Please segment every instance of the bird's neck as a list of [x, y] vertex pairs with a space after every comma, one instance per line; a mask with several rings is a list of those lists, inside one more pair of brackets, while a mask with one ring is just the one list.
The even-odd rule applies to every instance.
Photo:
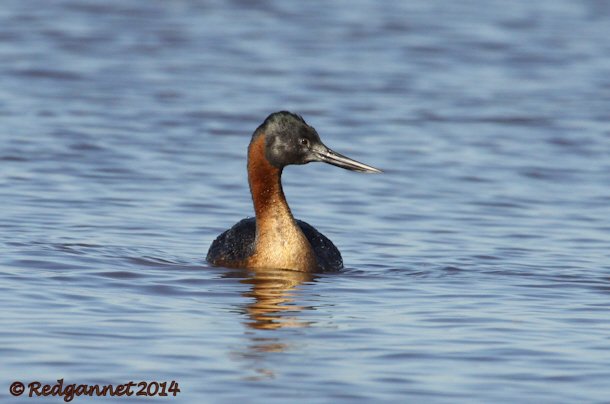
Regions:
[[251, 142], [248, 152], [248, 178], [253, 201], [256, 218], [256, 241], [255, 254], [253, 266], [272, 268], [282, 268], [309, 271], [315, 269], [316, 264], [312, 248], [292, 215], [284, 194], [281, 183], [282, 169], [274, 166], [267, 161], [265, 154], [265, 135], [261, 134]]
[[248, 177], [258, 226], [266, 227], [270, 225], [283, 224], [288, 227], [295, 225], [293, 216], [287, 203], [281, 184], [281, 178], [282, 170], [270, 164], [267, 160], [265, 154], [265, 142], [264, 135], [260, 135], [249, 145], [248, 156]]

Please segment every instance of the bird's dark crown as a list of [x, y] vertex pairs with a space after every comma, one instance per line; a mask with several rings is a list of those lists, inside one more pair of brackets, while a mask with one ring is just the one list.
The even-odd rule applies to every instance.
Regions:
[[315, 159], [311, 152], [311, 147], [321, 143], [320, 139], [315, 129], [307, 124], [301, 116], [287, 111], [280, 111], [270, 114], [264, 121], [255, 131], [253, 135], [253, 140], [261, 136], [265, 136], [265, 157], [272, 165], [278, 168], [282, 168], [287, 165], [294, 164], [305, 164]]

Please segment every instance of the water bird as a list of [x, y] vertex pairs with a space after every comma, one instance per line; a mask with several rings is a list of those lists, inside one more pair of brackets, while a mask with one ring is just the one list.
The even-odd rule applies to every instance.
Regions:
[[380, 173], [381, 170], [359, 162], [335, 152], [323, 144], [316, 130], [307, 124], [301, 116], [287, 111], [271, 113], [253, 133], [248, 149], [248, 159], [247, 163], [248, 179], [256, 217], [243, 219], [217, 237], [210, 246], [206, 259], [212, 265], [233, 268], [259, 269], [264, 268], [286, 269], [307, 272], [340, 270], [344, 265], [340, 252], [330, 240], [306, 222], [294, 218], [285, 198], [281, 182], [282, 171], [288, 164], [300, 165], [312, 162], [323, 162], [349, 170], [367, 173]]

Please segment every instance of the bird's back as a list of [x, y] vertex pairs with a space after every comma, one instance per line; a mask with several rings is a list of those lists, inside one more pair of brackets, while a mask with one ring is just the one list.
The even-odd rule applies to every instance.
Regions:
[[[227, 230], [218, 236], [211, 245], [207, 255], [207, 261], [214, 265], [230, 267], [244, 267], [248, 257], [254, 254], [255, 248], [256, 222], [256, 218], [246, 218], [237, 223], [231, 228]], [[315, 254], [318, 265], [320, 271], [335, 271], [341, 269], [343, 265], [341, 254], [334, 244], [325, 236], [316, 230], [314, 227], [303, 221], [296, 220], [296, 222], [309, 242]]]

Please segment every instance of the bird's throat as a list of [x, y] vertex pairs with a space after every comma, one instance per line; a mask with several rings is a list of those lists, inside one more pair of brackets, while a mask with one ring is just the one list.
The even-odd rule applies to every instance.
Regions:
[[265, 151], [265, 135], [260, 133], [250, 144], [248, 151], [248, 178], [253, 201], [256, 218], [256, 232], [255, 251], [248, 261], [248, 266], [255, 268], [280, 268], [304, 271], [311, 271], [316, 269], [317, 265], [314, 253], [310, 244], [296, 222], [291, 212], [282, 189], [281, 180], [282, 169], [271, 165], [266, 158]]

